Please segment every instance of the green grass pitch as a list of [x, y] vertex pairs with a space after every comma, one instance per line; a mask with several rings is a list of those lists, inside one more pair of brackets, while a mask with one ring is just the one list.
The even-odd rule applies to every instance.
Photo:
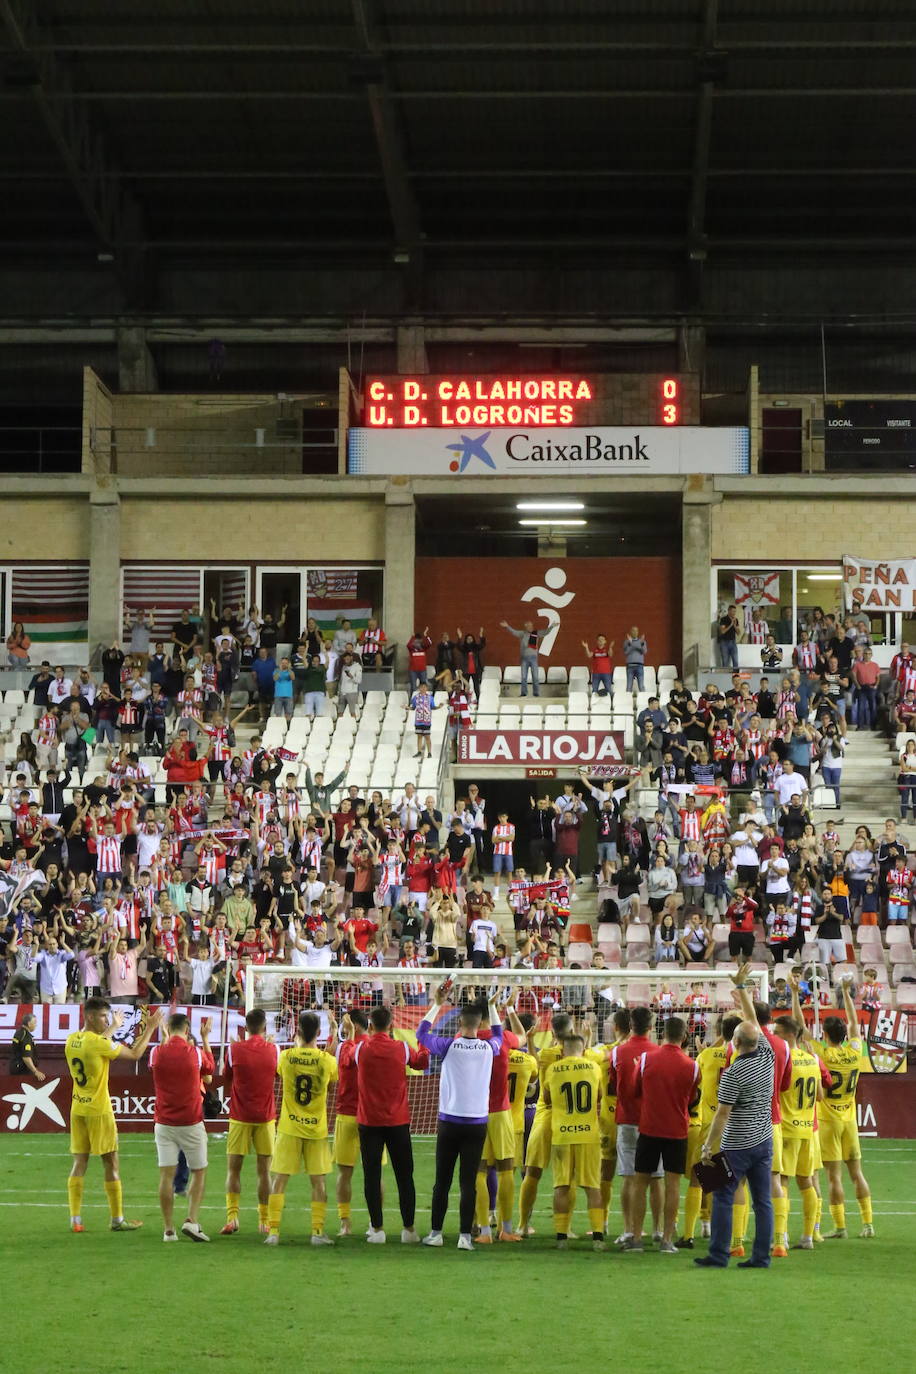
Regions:
[[[386, 1176], [388, 1245], [369, 1248], [362, 1239], [366, 1218], [357, 1169], [352, 1238], [319, 1252], [308, 1245], [307, 1181], [291, 1180], [280, 1247], [263, 1247], [252, 1205], [253, 1161], [243, 1177], [242, 1233], [232, 1239], [216, 1235], [223, 1222], [224, 1142], [213, 1140], [203, 1223], [213, 1238], [211, 1245], [162, 1244], [154, 1147], [150, 1135], [121, 1136], [126, 1214], [146, 1223], [136, 1234], [110, 1234], [99, 1165], [93, 1160], [86, 1186], [83, 1236], [68, 1233], [65, 1179], [69, 1167], [65, 1136], [9, 1135], [0, 1141], [0, 1284], [6, 1368], [21, 1374], [111, 1374], [122, 1371], [245, 1374], [295, 1365], [320, 1372], [500, 1369], [582, 1371], [604, 1364], [632, 1373], [702, 1369], [707, 1362], [746, 1372], [768, 1367], [789, 1374], [817, 1367], [904, 1369], [912, 1364], [910, 1305], [916, 1249], [916, 1141], [865, 1141], [863, 1163], [874, 1193], [876, 1240], [861, 1241], [856, 1203], [846, 1198], [851, 1239], [792, 1254], [766, 1271], [697, 1271], [689, 1255], [593, 1253], [584, 1239], [561, 1255], [552, 1250], [549, 1188], [542, 1185], [535, 1216], [538, 1236], [518, 1246], [494, 1246], [471, 1255], [455, 1251], [457, 1214], [450, 1210], [443, 1251], [401, 1246], [393, 1180]], [[417, 1140], [418, 1230], [427, 1226], [433, 1159], [432, 1142]], [[584, 1233], [587, 1221], [580, 1197], [574, 1229]], [[797, 1235], [801, 1208], [793, 1195], [792, 1234]], [[328, 1209], [328, 1233], [337, 1232], [333, 1200]]]

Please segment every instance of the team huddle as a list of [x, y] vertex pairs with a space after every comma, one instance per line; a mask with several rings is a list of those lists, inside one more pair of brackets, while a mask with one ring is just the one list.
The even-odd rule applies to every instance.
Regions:
[[[844, 987], [845, 1015], [825, 1018], [822, 1044], [810, 1040], [793, 978], [791, 1014], [771, 1019], [768, 1005], [752, 1001], [746, 965], [734, 975], [736, 1011], [720, 1017], [694, 1060], [687, 1053], [689, 1021], [642, 1006], [614, 1011], [607, 1043], [591, 1044], [591, 1029], [558, 1010], [545, 1034], [532, 1015], [491, 1000], [451, 1005], [451, 981], [442, 984], [416, 1030], [416, 1047], [395, 1036], [390, 1007], [352, 1008], [338, 1023], [311, 1010], [299, 1013], [294, 1045], [282, 1051], [268, 1034], [263, 1010], [248, 1011], [244, 1035], [229, 1046], [222, 1081], [229, 1098], [224, 1237], [238, 1234], [245, 1157], [255, 1154], [259, 1230], [267, 1246], [279, 1244], [289, 1180], [301, 1172], [310, 1178], [310, 1244], [327, 1247], [328, 1179], [335, 1169], [338, 1237], [352, 1235], [353, 1173], [361, 1162], [370, 1244], [385, 1243], [381, 1170], [387, 1153], [397, 1188], [402, 1244], [419, 1243], [408, 1076], [438, 1068], [438, 1116], [430, 1226], [421, 1243], [441, 1247], [455, 1168], [459, 1176], [458, 1249], [521, 1241], [534, 1234], [532, 1219], [544, 1170], [551, 1170], [553, 1227], [558, 1248], [568, 1248], [579, 1189], [584, 1193], [591, 1247], [605, 1250], [614, 1178], [619, 1177], [623, 1229], [614, 1243], [623, 1253], [640, 1253], [653, 1241], [661, 1254], [693, 1249], [699, 1222], [712, 1244], [704, 1266], [744, 1257], [752, 1195], [756, 1222], [751, 1268], [847, 1234], [842, 1166], [849, 1171], [861, 1215], [863, 1237], [873, 1236], [871, 1196], [861, 1168], [855, 1102], [861, 1050], [853, 1001]], [[198, 1243], [210, 1240], [199, 1222], [209, 1160], [203, 1100], [217, 1074], [205, 1019], [196, 1044], [184, 1013], [170, 1015], [148, 1057], [155, 1088], [155, 1133], [164, 1241], [177, 1241], [176, 1196], [188, 1195], [182, 1234]], [[85, 1028], [67, 1039], [66, 1056], [72, 1080], [70, 1206], [71, 1230], [81, 1233], [84, 1179], [91, 1155], [101, 1157], [113, 1231], [136, 1230], [141, 1223], [124, 1218], [116, 1126], [107, 1079], [112, 1059], [141, 1060], [160, 1024], [158, 1011], [149, 1016], [132, 1046], [113, 1039], [122, 1021], [102, 997], [85, 1003]], [[758, 1087], [764, 1115], [759, 1142], [742, 1138], [741, 1083]], [[832, 1232], [822, 1237], [820, 1168], [827, 1168]], [[789, 1221], [793, 1178], [802, 1204], [800, 1233], [792, 1246]], [[722, 1156], [736, 1167], [723, 1182], [711, 1183], [703, 1168]], [[765, 1172], [736, 1166], [756, 1144], [765, 1145]], [[688, 1181], [680, 1229], [681, 1184]], [[652, 1230], [643, 1235], [647, 1207]]]

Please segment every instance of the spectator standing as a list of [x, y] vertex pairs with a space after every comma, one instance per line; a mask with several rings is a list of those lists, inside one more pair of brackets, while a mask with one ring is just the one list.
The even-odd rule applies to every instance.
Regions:
[[730, 604], [723, 615], [719, 618], [717, 630], [717, 641], [720, 665], [723, 669], [730, 666], [733, 670], [738, 670], [738, 661], [737, 646], [739, 630], [739, 623], [736, 604]]
[[880, 674], [880, 668], [874, 660], [872, 650], [866, 646], [861, 659], [857, 658], [852, 664], [852, 675], [855, 686], [855, 716], [858, 731], [876, 728], [878, 710], [877, 701], [877, 691]]
[[520, 655], [520, 697], [527, 697], [527, 685], [529, 676], [532, 682], [532, 690], [535, 697], [539, 696], [539, 677], [538, 656], [540, 644], [547, 632], [543, 630], [535, 629], [531, 621], [524, 621], [522, 629], [514, 629], [504, 620], [499, 623], [519, 641]]
[[590, 660], [591, 682], [592, 695], [608, 695], [613, 705], [613, 665], [612, 658], [614, 647], [614, 640], [609, 642], [604, 634], [599, 634], [596, 639], [595, 649], [591, 649], [587, 641], [582, 641], [582, 646]]
[[208, 1159], [206, 1130], [203, 1121], [202, 1079], [206, 1082], [216, 1071], [209, 1045], [210, 1018], [204, 1018], [200, 1023], [201, 1049], [191, 1042], [189, 1018], [183, 1013], [175, 1013], [168, 1019], [166, 1039], [152, 1048], [150, 1059], [155, 1091], [155, 1138], [159, 1168], [159, 1200], [164, 1222], [163, 1241], [178, 1241], [174, 1225], [174, 1179], [180, 1153], [184, 1154], [191, 1174], [188, 1195], [188, 1215], [181, 1228], [182, 1234], [197, 1242], [209, 1242], [199, 1223], [199, 1213], [204, 1194]]
[[432, 649], [432, 643], [426, 626], [423, 631], [415, 630], [413, 635], [408, 639], [406, 646], [408, 661], [409, 691], [412, 693], [421, 687], [426, 688], [428, 675], [428, 654]]
[[647, 641], [635, 624], [630, 630], [622, 645], [626, 667], [626, 691], [635, 693], [644, 691], [644, 669], [647, 650]]
[[21, 669], [29, 665], [29, 650], [31, 646], [31, 640], [21, 622], [15, 622], [10, 633], [6, 639], [8, 666], [14, 669]]

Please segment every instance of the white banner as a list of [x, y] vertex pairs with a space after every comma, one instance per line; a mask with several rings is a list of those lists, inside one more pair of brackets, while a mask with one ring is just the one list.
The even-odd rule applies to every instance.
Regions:
[[479, 429], [471, 425], [466, 429], [391, 429], [351, 428], [348, 438], [348, 472], [363, 475], [548, 475], [560, 473], [745, 474], [750, 469], [748, 428], [713, 428], [694, 426], [627, 428], [519, 428]]
[[848, 611], [884, 612], [916, 610], [916, 559], [905, 559], [880, 561], [857, 558], [851, 555], [843, 555], [843, 571], [845, 606]]

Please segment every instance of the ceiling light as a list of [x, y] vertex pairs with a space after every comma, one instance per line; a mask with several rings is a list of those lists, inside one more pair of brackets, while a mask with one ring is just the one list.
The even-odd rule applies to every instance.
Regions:
[[808, 574], [809, 581], [840, 581], [843, 577], [843, 573], [824, 573], [818, 574]]
[[516, 502], [516, 509], [522, 511], [548, 510], [553, 511], [576, 511], [585, 509], [584, 502], [578, 501], [555, 501], [544, 500], [540, 501]]
[[578, 519], [547, 517], [539, 517], [535, 518], [520, 519], [518, 523], [522, 526], [546, 526], [550, 527], [569, 526], [585, 526], [588, 522], [583, 519]]

